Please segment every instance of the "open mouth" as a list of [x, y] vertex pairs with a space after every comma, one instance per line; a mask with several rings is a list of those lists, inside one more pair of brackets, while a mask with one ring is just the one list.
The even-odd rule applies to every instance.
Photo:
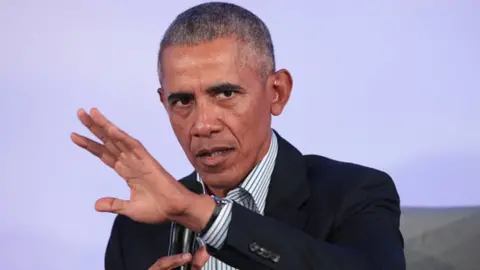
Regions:
[[213, 148], [209, 149], [202, 149], [202, 150], [198, 152], [197, 157], [213, 157], [227, 154], [233, 151], [235, 149], [233, 148]]

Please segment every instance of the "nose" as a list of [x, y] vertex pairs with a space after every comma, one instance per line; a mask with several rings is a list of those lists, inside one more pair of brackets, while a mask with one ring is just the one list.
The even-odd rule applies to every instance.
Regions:
[[195, 120], [194, 124], [192, 128], [192, 135], [196, 137], [209, 137], [216, 133], [219, 133], [222, 129], [223, 126], [220, 120], [220, 113], [214, 105], [206, 102], [201, 104], [197, 103], [195, 110]]

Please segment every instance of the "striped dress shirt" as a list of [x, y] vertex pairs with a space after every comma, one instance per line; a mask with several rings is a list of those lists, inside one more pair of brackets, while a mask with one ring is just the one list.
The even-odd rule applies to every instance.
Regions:
[[[272, 174], [274, 167], [276, 158], [278, 151], [278, 142], [275, 134], [272, 130], [272, 137], [269, 150], [263, 159], [255, 167], [249, 174], [239, 187], [229, 192], [226, 197], [228, 203], [223, 207], [215, 221], [210, 228], [202, 237], [198, 239], [201, 245], [207, 244], [217, 249], [220, 249], [227, 237], [231, 216], [232, 203], [234, 202], [259, 214], [263, 215], [266, 203], [266, 199]], [[237, 270], [212, 256], [204, 266], [203, 270]], [[197, 173], [197, 181], [203, 184], [201, 177]]]

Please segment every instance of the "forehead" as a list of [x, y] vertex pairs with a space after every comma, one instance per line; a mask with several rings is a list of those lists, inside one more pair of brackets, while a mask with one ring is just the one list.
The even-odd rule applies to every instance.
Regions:
[[202, 88], [207, 88], [211, 85], [227, 82], [239, 84], [246, 76], [250, 77], [251, 73], [243, 63], [245, 61], [240, 61], [239, 44], [234, 38], [223, 38], [212, 41], [192, 46], [168, 46], [162, 53], [161, 59], [162, 75], [162, 85], [165, 90], [169, 91], [178, 89], [193, 88], [197, 89]]

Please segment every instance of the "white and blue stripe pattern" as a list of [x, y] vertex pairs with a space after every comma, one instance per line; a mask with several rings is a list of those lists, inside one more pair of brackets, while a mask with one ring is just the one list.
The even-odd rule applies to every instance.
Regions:
[[[232, 201], [233, 201], [263, 216], [266, 203], [266, 199], [272, 174], [274, 167], [276, 158], [278, 151], [278, 142], [275, 134], [272, 130], [272, 137], [269, 150], [265, 156], [261, 161], [250, 173], [240, 186], [228, 193], [226, 199], [231, 202], [224, 206], [216, 220], [208, 231], [198, 240], [217, 249], [221, 248], [227, 237], [229, 225], [231, 220]], [[211, 256], [209, 260], [202, 269], [211, 270], [234, 270], [236, 269], [219, 260]], [[197, 173], [197, 180], [203, 184], [201, 177]]]

